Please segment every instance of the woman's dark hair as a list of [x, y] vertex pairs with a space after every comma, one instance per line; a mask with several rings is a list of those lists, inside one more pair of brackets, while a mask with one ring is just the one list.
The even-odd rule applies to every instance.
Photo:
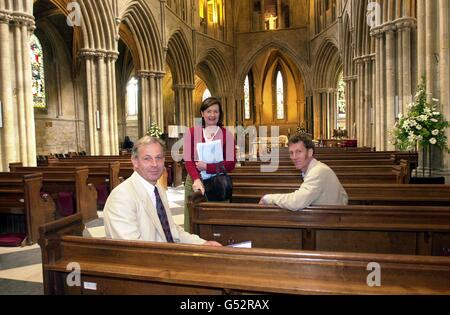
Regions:
[[[219, 109], [219, 118], [217, 124], [219, 127], [223, 127], [223, 113], [221, 104], [218, 98], [214, 97], [207, 97], [202, 103], [200, 107], [200, 111], [201, 113], [211, 106], [216, 105], [218, 105]], [[202, 127], [205, 128], [205, 121], [203, 117], [202, 118]]]

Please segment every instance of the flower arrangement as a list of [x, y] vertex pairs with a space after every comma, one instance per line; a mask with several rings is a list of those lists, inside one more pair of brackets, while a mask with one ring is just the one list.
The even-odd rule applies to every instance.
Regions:
[[297, 126], [296, 131], [296, 133], [300, 134], [303, 133], [307, 133], [307, 131], [304, 125], [304, 123], [301, 123], [300, 126]]
[[445, 134], [445, 130], [449, 125], [442, 114], [438, 109], [439, 100], [433, 98], [431, 102], [427, 102], [427, 95], [425, 85], [425, 78], [422, 78], [422, 82], [418, 86], [414, 102], [408, 105], [409, 112], [405, 116], [399, 115], [399, 119], [393, 128], [391, 143], [401, 150], [411, 150], [415, 149], [417, 144], [423, 148], [434, 145], [442, 149], [447, 149], [447, 138]]
[[163, 131], [157, 126], [155, 122], [152, 122], [149, 128], [146, 133], [146, 135], [157, 138], [161, 138], [162, 134], [163, 136]]

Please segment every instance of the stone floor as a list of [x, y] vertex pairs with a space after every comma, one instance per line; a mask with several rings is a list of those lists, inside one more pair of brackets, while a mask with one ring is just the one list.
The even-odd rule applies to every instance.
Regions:
[[[40, 247], [36, 243], [35, 245], [23, 247], [0, 247], [0, 295], [13, 295], [17, 294], [26, 295], [39, 295], [43, 294], [42, 282], [43, 282]], [[169, 188], [167, 194], [171, 211], [175, 222], [183, 227], [184, 217], [183, 211], [184, 207], [184, 187], [180, 186], [176, 188]], [[100, 237], [104, 236], [103, 217], [103, 212], [98, 211], [99, 219], [93, 221], [88, 223], [84, 235], [88, 235], [96, 237]]]

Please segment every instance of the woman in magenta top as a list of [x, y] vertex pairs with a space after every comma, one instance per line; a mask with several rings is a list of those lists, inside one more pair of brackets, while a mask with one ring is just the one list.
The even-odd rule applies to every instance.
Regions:
[[[223, 111], [219, 100], [213, 96], [203, 100], [200, 110], [202, 118], [202, 126], [193, 127], [189, 129], [184, 138], [183, 154], [186, 168], [188, 174], [185, 183], [185, 197], [184, 230], [190, 231], [189, 220], [189, 212], [187, 206], [188, 197], [193, 191], [200, 190], [204, 195], [205, 189], [202, 181], [216, 175], [216, 168], [218, 173], [222, 172], [222, 166], [229, 172], [235, 168], [236, 161], [234, 136], [227, 130], [223, 126]], [[200, 160], [198, 153], [198, 143], [208, 143], [220, 140], [222, 149], [222, 156], [219, 161], [209, 162]]]

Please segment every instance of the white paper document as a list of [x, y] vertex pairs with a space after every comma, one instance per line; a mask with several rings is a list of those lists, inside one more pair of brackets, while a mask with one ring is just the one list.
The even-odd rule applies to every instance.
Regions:
[[252, 241], [245, 241], [243, 242], [237, 243], [228, 245], [228, 247], [243, 248], [252, 248]]
[[198, 159], [206, 163], [215, 163], [222, 162], [223, 160], [223, 153], [222, 144], [220, 140], [216, 140], [206, 143], [198, 143], [197, 146]]
[[[208, 164], [214, 163], [218, 163], [223, 161], [223, 155], [222, 142], [219, 140], [215, 140], [210, 142], [204, 143], [198, 143], [197, 146], [198, 159]], [[205, 180], [215, 175], [213, 174], [209, 174], [205, 171], [201, 171], [200, 174], [202, 179]]]

